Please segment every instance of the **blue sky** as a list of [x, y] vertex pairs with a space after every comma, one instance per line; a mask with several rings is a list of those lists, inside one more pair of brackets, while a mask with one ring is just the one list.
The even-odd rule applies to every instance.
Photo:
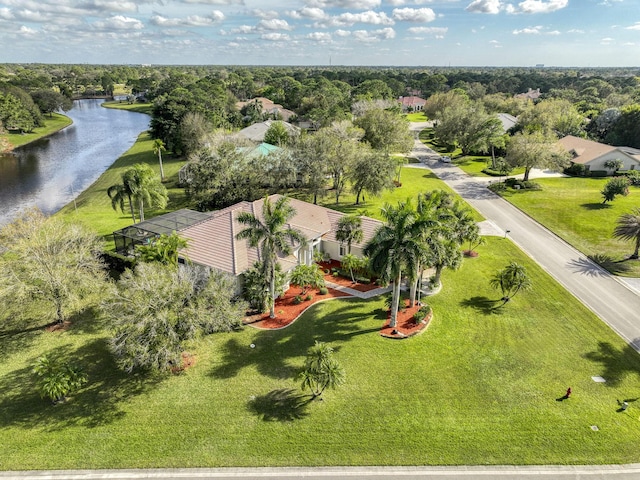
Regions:
[[637, 66], [640, 59], [640, 0], [287, 0], [0, 0], [0, 62], [158, 64], [328, 65], [480, 66], [528, 66], [539, 64], [550, 66]]

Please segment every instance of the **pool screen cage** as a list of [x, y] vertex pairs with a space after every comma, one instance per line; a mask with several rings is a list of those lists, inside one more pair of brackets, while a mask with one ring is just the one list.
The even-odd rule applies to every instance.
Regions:
[[116, 250], [119, 254], [130, 255], [134, 253], [136, 245], [147, 245], [154, 239], [163, 234], [170, 235], [174, 232], [178, 232], [191, 226], [210, 218], [210, 214], [186, 209], [183, 209], [149, 219], [114, 232], [113, 234]]

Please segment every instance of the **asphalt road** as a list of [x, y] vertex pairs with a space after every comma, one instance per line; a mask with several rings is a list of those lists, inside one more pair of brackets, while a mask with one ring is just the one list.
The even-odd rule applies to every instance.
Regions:
[[640, 352], [640, 296], [578, 251], [505, 200], [486, 188], [486, 182], [479, 181], [467, 175], [458, 167], [437, 161], [433, 156], [433, 151], [417, 140], [412, 155], [421, 158], [428, 158], [425, 165], [456, 191], [471, 205], [503, 231], [508, 231], [507, 236], [570, 292], [595, 313], [635, 349]]
[[159, 479], [201, 480], [205, 479], [228, 480], [246, 479], [253, 480], [262, 480], [266, 478], [317, 480], [337, 479], [342, 480], [377, 480], [384, 479], [419, 480], [541, 480], [598, 480], [602, 479], [633, 480], [640, 478], [640, 464], [620, 466], [616, 465], [593, 467], [569, 466], [485, 467], [351, 467], [287, 468], [261, 468], [189, 469], [81, 471], [0, 472], [0, 480], [80, 480], [113, 479], [122, 480]]

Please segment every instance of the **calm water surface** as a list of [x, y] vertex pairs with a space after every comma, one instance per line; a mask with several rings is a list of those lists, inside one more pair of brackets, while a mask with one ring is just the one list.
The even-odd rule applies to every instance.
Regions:
[[101, 107], [102, 100], [75, 100], [73, 109], [66, 113], [72, 120], [74, 124], [52, 136], [18, 149], [11, 155], [0, 156], [0, 226], [9, 222], [23, 209], [36, 206], [47, 214], [55, 213], [91, 184], [120, 156], [134, 144], [139, 134], [148, 128], [149, 116], [138, 113]]

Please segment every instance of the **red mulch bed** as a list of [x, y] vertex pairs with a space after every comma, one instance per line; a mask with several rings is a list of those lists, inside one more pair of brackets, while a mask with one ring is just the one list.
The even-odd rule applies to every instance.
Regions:
[[[395, 329], [398, 333], [392, 333], [394, 329], [389, 326], [391, 313], [389, 311], [387, 320], [380, 331], [380, 335], [384, 337], [398, 339], [406, 338], [417, 334], [423, 331], [428, 325], [432, 317], [432, 313], [427, 316], [423, 323], [416, 324], [413, 319], [413, 316], [420, 308], [419, 304], [411, 307], [406, 307], [404, 310], [400, 309], [397, 315], [397, 323]], [[406, 305], [408, 305], [410, 301], [406, 300]]]
[[71, 326], [71, 322], [69, 321], [65, 321], [62, 323], [55, 322], [45, 327], [46, 332], [65, 331]]
[[[341, 276], [334, 276], [331, 274], [325, 274], [324, 278], [326, 282], [330, 282], [338, 285], [350, 288], [362, 292], [367, 292], [381, 287], [374, 283], [367, 284], [353, 283], [350, 278], [346, 278]], [[327, 262], [320, 262], [319, 265], [324, 271], [327, 270], [331, 271], [331, 268], [341, 268], [340, 262], [336, 260], [331, 260]]]
[[313, 298], [310, 300], [304, 300], [298, 304], [294, 304], [294, 297], [301, 294], [301, 288], [297, 286], [292, 286], [284, 295], [275, 300], [275, 318], [270, 318], [268, 312], [258, 314], [250, 316], [245, 319], [244, 323], [260, 329], [277, 329], [286, 327], [295, 321], [302, 312], [315, 303], [331, 298], [346, 297], [350, 297], [351, 295], [328, 287], [328, 293], [324, 295], [320, 295], [318, 289], [308, 289], [306, 294], [311, 294]]

